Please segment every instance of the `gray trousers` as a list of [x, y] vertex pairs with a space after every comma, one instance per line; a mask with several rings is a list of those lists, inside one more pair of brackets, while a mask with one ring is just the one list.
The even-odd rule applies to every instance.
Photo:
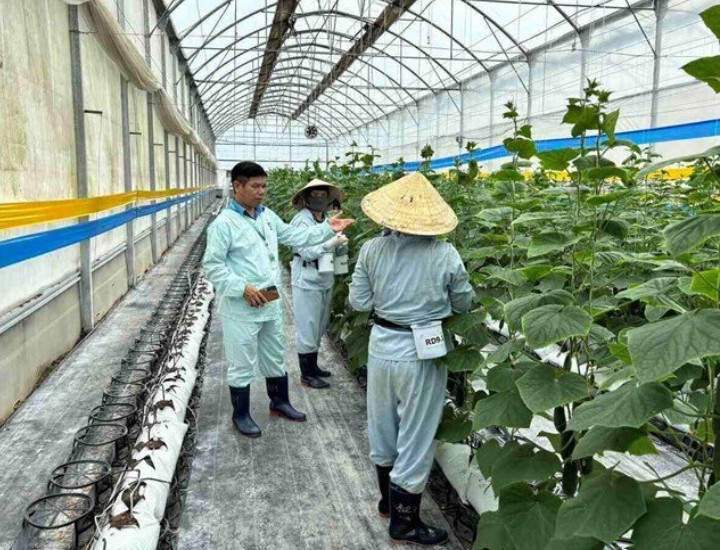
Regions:
[[295, 326], [297, 350], [299, 354], [313, 353], [318, 351], [322, 337], [327, 329], [331, 313], [332, 289], [324, 290], [309, 290], [292, 286], [292, 296]]
[[368, 426], [371, 459], [378, 466], [393, 466], [390, 476], [391, 481], [411, 493], [422, 493], [427, 482], [434, 458], [434, 437], [442, 416], [447, 378], [447, 368], [436, 366], [432, 360], [402, 361], [385, 360], [370, 356], [368, 361], [367, 388]]

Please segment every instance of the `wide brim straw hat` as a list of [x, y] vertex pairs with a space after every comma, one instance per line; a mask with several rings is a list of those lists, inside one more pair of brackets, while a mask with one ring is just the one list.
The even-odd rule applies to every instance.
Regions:
[[321, 187], [328, 189], [329, 203], [336, 202], [341, 205], [344, 196], [342, 190], [333, 183], [327, 182], [316, 178], [307, 183], [306, 185], [295, 194], [292, 200], [292, 204], [296, 210], [302, 210], [305, 206], [303, 199], [304, 192], [314, 188]]
[[363, 212], [371, 219], [382, 226], [402, 233], [423, 236], [435, 236], [449, 233], [457, 227], [458, 221], [456, 214], [430, 182], [423, 174], [416, 172], [401, 178], [370, 193], [363, 198], [361, 205]]

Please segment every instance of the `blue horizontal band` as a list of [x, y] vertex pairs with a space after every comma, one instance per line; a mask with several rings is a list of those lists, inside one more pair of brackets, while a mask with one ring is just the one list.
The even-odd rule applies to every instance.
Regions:
[[137, 207], [93, 221], [85, 222], [66, 227], [36, 233], [0, 241], [0, 269], [83, 241], [99, 235], [123, 225], [135, 219], [147, 216], [170, 207], [198, 198], [210, 191], [205, 191], [198, 194], [169, 199], [158, 203]]
[[[720, 119], [713, 119], [704, 121], [649, 129], [635, 130], [615, 133], [616, 139], [628, 140], [638, 144], [655, 143], [720, 136]], [[460, 164], [465, 164], [472, 160], [482, 161], [506, 157], [510, 155], [502, 144], [468, 153], [438, 158], [431, 160], [430, 169], [440, 169], [454, 167], [458, 158]], [[567, 148], [580, 147], [580, 138], [556, 138], [558, 139], [535, 140], [537, 152]], [[405, 162], [403, 169], [407, 171], [418, 171], [422, 166], [422, 161]], [[393, 164], [386, 164], [373, 167], [373, 171], [393, 170]], [[596, 140], [592, 138], [586, 140], [586, 146], [593, 146]]]

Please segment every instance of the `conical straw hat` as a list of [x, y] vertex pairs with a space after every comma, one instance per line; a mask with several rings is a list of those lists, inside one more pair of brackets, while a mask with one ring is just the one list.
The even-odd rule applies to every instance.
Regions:
[[441, 235], [451, 232], [458, 224], [457, 216], [426, 177], [417, 171], [366, 195], [361, 202], [361, 208], [366, 215], [381, 226], [407, 234], [427, 236]]
[[329, 199], [331, 203], [335, 201], [342, 204], [343, 198], [343, 191], [333, 183], [328, 182], [315, 178], [308, 183], [294, 195], [292, 202], [293, 205], [296, 210], [302, 210], [304, 207], [303, 195], [305, 191], [317, 187], [327, 187], [328, 191]]

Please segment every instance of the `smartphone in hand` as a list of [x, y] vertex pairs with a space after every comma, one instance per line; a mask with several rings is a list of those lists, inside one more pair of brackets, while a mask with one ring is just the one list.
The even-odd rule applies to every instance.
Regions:
[[260, 290], [260, 292], [265, 298], [269, 302], [273, 301], [279, 298], [279, 294], [276, 286], [271, 286]]

